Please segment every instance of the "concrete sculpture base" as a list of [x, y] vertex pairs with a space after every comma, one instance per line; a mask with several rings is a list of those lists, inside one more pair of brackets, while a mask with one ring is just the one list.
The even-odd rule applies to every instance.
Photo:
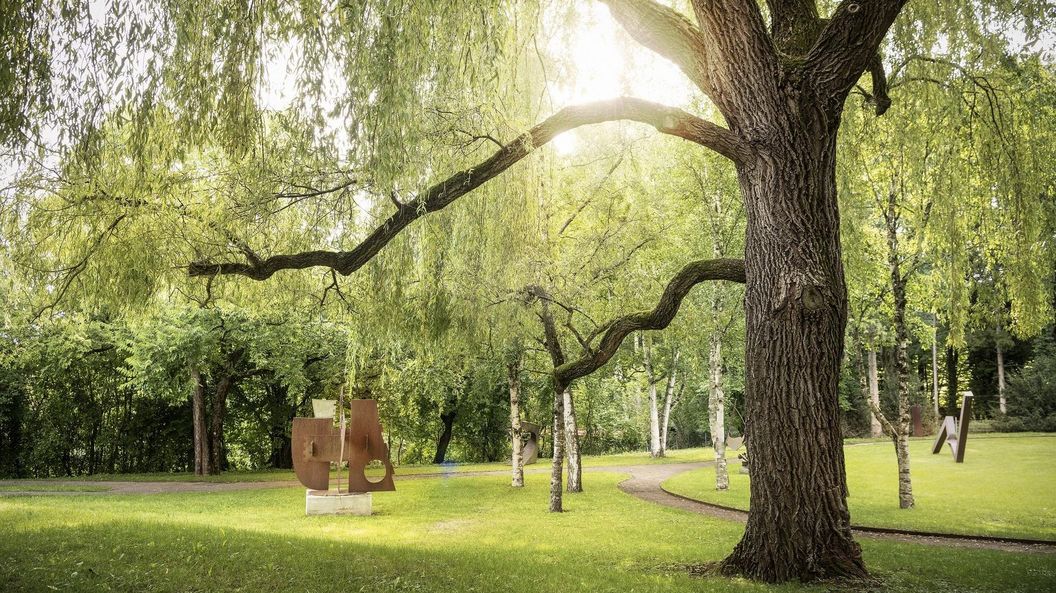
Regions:
[[372, 514], [372, 496], [370, 492], [362, 493], [341, 493], [313, 490], [306, 490], [306, 515], [353, 515], [368, 516]]

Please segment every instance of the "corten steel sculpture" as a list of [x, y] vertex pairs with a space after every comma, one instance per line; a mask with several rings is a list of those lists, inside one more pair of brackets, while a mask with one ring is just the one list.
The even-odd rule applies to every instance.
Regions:
[[938, 435], [933, 447], [933, 455], [938, 453], [942, 450], [944, 442], [949, 444], [956, 463], [962, 463], [964, 458], [972, 405], [973, 394], [965, 391], [961, 408], [959, 424], [953, 416], [946, 416], [939, 430]]
[[[383, 437], [376, 400], [351, 400], [348, 424], [342, 439], [342, 428], [334, 426], [333, 417], [293, 419], [292, 439], [294, 472], [299, 480], [307, 489], [325, 491], [329, 489], [330, 462], [348, 461], [347, 492], [395, 491], [393, 479], [394, 472]], [[381, 461], [385, 469], [385, 476], [373, 482], [365, 475], [366, 466], [373, 460]]]
[[911, 406], [910, 410], [911, 414], [912, 436], [915, 437], [920, 437], [925, 436], [926, 433], [923, 425], [922, 416], [922, 406], [918, 404]]
[[527, 439], [522, 448], [522, 460], [523, 465], [527, 465], [536, 463], [538, 459], [539, 446], [538, 442], [540, 429], [540, 425], [525, 422], [521, 422], [521, 428], [522, 434], [527, 434]]

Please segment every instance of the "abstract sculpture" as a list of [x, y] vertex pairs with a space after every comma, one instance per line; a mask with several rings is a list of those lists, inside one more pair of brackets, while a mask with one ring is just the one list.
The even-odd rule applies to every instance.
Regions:
[[536, 463], [538, 459], [539, 446], [538, 442], [540, 429], [540, 425], [525, 422], [521, 422], [521, 429], [522, 435], [527, 435], [526, 441], [522, 447], [522, 464], [527, 465]]
[[911, 417], [912, 435], [914, 437], [921, 437], [926, 435], [923, 424], [922, 413], [922, 406], [918, 404], [910, 406]]
[[[348, 461], [347, 491], [358, 493], [378, 491], [394, 491], [393, 469], [383, 437], [376, 400], [350, 400], [348, 426], [334, 426], [333, 417], [297, 418], [293, 420], [292, 438], [294, 471], [299, 481], [310, 490], [325, 491], [329, 489], [330, 462]], [[365, 471], [368, 464], [376, 459], [384, 465], [386, 474], [373, 482], [367, 477]], [[327, 406], [321, 402], [315, 407], [322, 412]]]
[[946, 416], [939, 430], [938, 435], [933, 447], [933, 455], [938, 453], [942, 450], [944, 442], [949, 444], [956, 463], [963, 463], [971, 413], [973, 393], [964, 391], [963, 402], [960, 413], [960, 419], [959, 424], [953, 416]]

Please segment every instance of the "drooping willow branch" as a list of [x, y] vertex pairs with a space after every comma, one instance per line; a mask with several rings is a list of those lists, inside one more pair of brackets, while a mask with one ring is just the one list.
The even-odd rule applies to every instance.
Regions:
[[683, 138], [712, 149], [737, 163], [746, 162], [751, 150], [739, 136], [727, 129], [678, 109], [638, 99], [624, 97], [565, 108], [497, 150], [491, 157], [475, 166], [458, 172], [430, 187], [415, 198], [397, 205], [397, 210], [353, 249], [346, 251], [317, 250], [259, 258], [250, 258], [244, 262], [221, 262], [199, 261], [189, 264], [188, 269], [190, 276], [243, 275], [256, 280], [265, 280], [280, 270], [328, 267], [343, 275], [348, 275], [362, 267], [407, 226], [425, 214], [443, 209], [454, 201], [498, 175], [561, 133], [581, 126], [617, 120], [627, 120], [650, 124], [661, 132]]
[[[545, 306], [550, 297], [540, 287], [528, 287], [529, 296], [544, 300], [544, 313], [541, 317], [547, 332], [547, 346], [555, 363], [554, 378], [559, 393], [575, 380], [589, 375], [607, 363], [616, 353], [625, 338], [635, 331], [664, 329], [671, 323], [685, 298], [693, 287], [702, 282], [712, 280], [723, 280], [740, 283], [745, 283], [745, 269], [743, 259], [713, 259], [695, 261], [686, 265], [669, 281], [656, 306], [651, 310], [632, 313], [617, 317], [601, 325], [585, 339], [590, 345], [579, 358], [564, 362], [564, 355], [560, 352], [553, 320]], [[553, 350], [551, 345], [557, 345], [558, 350]]]

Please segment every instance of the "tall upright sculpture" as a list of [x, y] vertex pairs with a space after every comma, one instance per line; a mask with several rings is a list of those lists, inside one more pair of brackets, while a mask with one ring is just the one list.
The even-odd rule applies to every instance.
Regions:
[[[325, 402], [318, 402], [317, 413], [323, 417], [293, 419], [292, 431], [293, 461], [295, 476], [309, 490], [306, 494], [306, 514], [370, 514], [371, 504], [370, 492], [379, 491], [394, 491], [393, 469], [383, 437], [376, 400], [350, 400], [347, 427], [343, 416], [344, 406], [330, 406]], [[347, 462], [348, 468], [345, 492], [341, 493], [339, 480], [337, 492], [330, 492], [330, 462]], [[366, 474], [367, 465], [374, 460], [380, 461], [385, 471], [384, 475], [372, 481]], [[334, 408], [339, 408], [342, 415], [340, 426], [334, 426]]]
[[946, 416], [939, 430], [937, 438], [933, 446], [933, 454], [938, 454], [942, 449], [944, 444], [949, 444], [956, 463], [963, 463], [971, 414], [973, 394], [969, 391], [964, 392], [959, 424], [953, 416]]

